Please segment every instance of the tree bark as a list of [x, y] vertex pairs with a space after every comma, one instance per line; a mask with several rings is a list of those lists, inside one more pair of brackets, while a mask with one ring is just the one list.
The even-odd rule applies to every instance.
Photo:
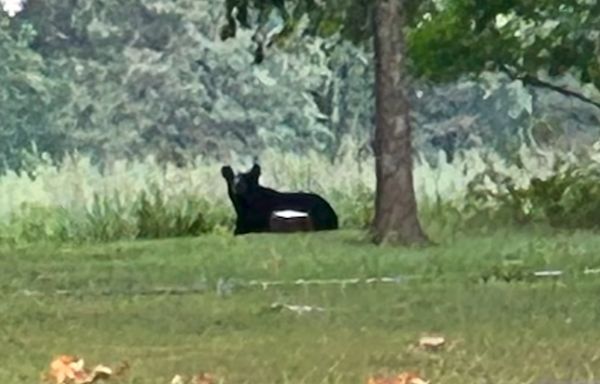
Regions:
[[375, 0], [373, 14], [374, 42], [376, 73], [375, 93], [376, 103], [376, 121], [374, 147], [376, 172], [376, 184], [375, 215], [372, 228], [375, 243], [422, 244], [430, 242], [421, 227], [418, 217], [413, 181], [413, 167], [409, 105], [406, 92], [405, 43], [403, 34], [404, 20], [403, 4], [405, 0]]

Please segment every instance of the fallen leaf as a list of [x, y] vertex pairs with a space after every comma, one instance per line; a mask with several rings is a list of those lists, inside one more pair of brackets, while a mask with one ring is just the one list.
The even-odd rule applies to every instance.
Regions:
[[93, 383], [98, 380], [103, 379], [107, 379], [111, 377], [113, 373], [112, 369], [108, 367], [101, 365], [97, 365], [88, 376], [82, 383]]
[[215, 384], [216, 380], [215, 376], [209, 373], [201, 373], [197, 375], [195, 375], [192, 379], [192, 384]]
[[394, 377], [375, 377], [369, 378], [367, 384], [428, 384], [428, 382], [419, 377], [419, 375], [413, 372], [404, 372]]
[[445, 343], [445, 339], [444, 337], [436, 336], [424, 336], [419, 339], [419, 346], [424, 347], [422, 348], [436, 349], [444, 345]]
[[217, 382], [215, 377], [213, 374], [202, 372], [191, 377], [190, 381], [186, 381], [183, 376], [179, 375], [180, 374], [175, 375], [171, 381], [171, 384], [216, 384]]
[[82, 369], [84, 364], [83, 359], [78, 358], [77, 356], [69, 355], [60, 355], [51, 362], [50, 367], [49, 377], [54, 380], [58, 384], [66, 383], [69, 380], [74, 380], [77, 378], [82, 376]]
[[85, 363], [83, 359], [73, 355], [60, 355], [51, 362], [50, 367], [49, 378], [54, 380], [58, 384], [72, 383], [81, 384], [91, 384], [98, 380], [108, 378], [113, 374], [112, 369], [102, 365], [97, 365], [91, 372], [87, 372], [84, 367]]
[[176, 374], [171, 381], [171, 384], [183, 384], [185, 383], [182, 377], [183, 376]]

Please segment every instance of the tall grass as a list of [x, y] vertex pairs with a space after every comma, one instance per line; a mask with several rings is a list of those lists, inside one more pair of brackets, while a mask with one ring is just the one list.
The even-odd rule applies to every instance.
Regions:
[[[153, 158], [137, 161], [117, 160], [101, 169], [91, 163], [90, 158], [76, 153], [68, 156], [61, 165], [52, 164], [42, 156], [30, 170], [30, 175], [9, 172], [0, 178], [0, 241], [15, 243], [37, 241], [107, 241], [121, 239], [191, 236], [217, 231], [229, 231], [232, 226], [234, 213], [227, 198], [226, 187], [220, 175], [220, 163], [199, 157], [193, 164], [178, 168], [170, 164], [160, 164]], [[492, 225], [497, 222], [508, 223], [520, 215], [532, 219], [526, 211], [531, 198], [517, 200], [513, 191], [519, 190], [522, 196], [530, 187], [532, 178], [546, 180], [570, 167], [582, 167], [582, 158], [550, 150], [523, 146], [511, 163], [495, 153], [481, 149], [462, 152], [449, 164], [441, 153], [436, 166], [431, 165], [418, 156], [414, 167], [415, 187], [422, 222], [429, 231], [444, 235], [467, 229], [475, 220]], [[355, 155], [357, 146], [348, 141], [335, 162], [331, 163], [323, 156], [313, 152], [300, 155], [268, 150], [259, 156], [263, 169], [262, 184], [282, 190], [300, 190], [317, 192], [329, 199], [340, 216], [342, 226], [348, 228], [364, 228], [370, 223], [373, 210], [375, 178], [373, 158], [360, 159]], [[600, 164], [600, 159], [593, 148], [584, 156], [588, 168]], [[236, 170], [245, 170], [251, 166], [249, 159], [235, 158], [231, 162]], [[596, 193], [588, 182], [588, 191], [580, 193], [582, 199]], [[571, 179], [563, 188], [575, 182]]]

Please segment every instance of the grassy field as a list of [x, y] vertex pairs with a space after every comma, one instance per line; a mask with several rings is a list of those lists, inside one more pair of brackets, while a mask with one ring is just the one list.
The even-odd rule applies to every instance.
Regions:
[[[434, 383], [531, 383], [553, 380], [588, 382], [600, 376], [599, 310], [600, 275], [584, 274], [584, 268], [600, 267], [600, 237], [591, 232], [559, 233], [531, 230], [497, 232], [490, 236], [464, 237], [424, 249], [376, 247], [365, 243], [358, 232], [300, 235], [208, 236], [186, 239], [129, 242], [82, 246], [36, 245], [0, 248], [0, 383], [36, 383], [54, 355], [62, 353], [80, 354], [89, 363], [115, 364], [126, 359], [131, 367], [127, 375], [113, 382], [138, 383], [169, 383], [173, 375], [210, 371], [232, 383], [364, 383], [369, 374], [415, 370]], [[403, 275], [406, 279], [399, 283], [311, 286], [288, 285], [263, 288], [242, 285], [252, 279], [293, 281], [297, 279], [360, 278]], [[445, 349], [435, 352], [424, 351], [414, 346], [420, 335], [441, 334], [449, 340]], [[324, 307], [325, 311], [301, 314], [270, 308], [274, 302]], [[530, 278], [530, 272], [542, 269], [562, 269], [562, 278]], [[161, 286], [189, 290], [178, 294], [155, 294]], [[230, 288], [216, 290], [221, 280]]]

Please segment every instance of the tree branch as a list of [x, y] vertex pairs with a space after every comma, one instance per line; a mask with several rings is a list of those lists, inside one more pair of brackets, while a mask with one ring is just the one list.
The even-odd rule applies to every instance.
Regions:
[[536, 77], [529, 74], [519, 75], [509, 69], [505, 66], [501, 66], [501, 70], [508, 75], [511, 79], [516, 80], [520, 80], [524, 84], [536, 87], [545, 88], [559, 93], [565, 96], [572, 97], [584, 102], [592, 105], [600, 109], [600, 102], [595, 101], [580, 93], [567, 89], [561, 87], [542, 80]]

